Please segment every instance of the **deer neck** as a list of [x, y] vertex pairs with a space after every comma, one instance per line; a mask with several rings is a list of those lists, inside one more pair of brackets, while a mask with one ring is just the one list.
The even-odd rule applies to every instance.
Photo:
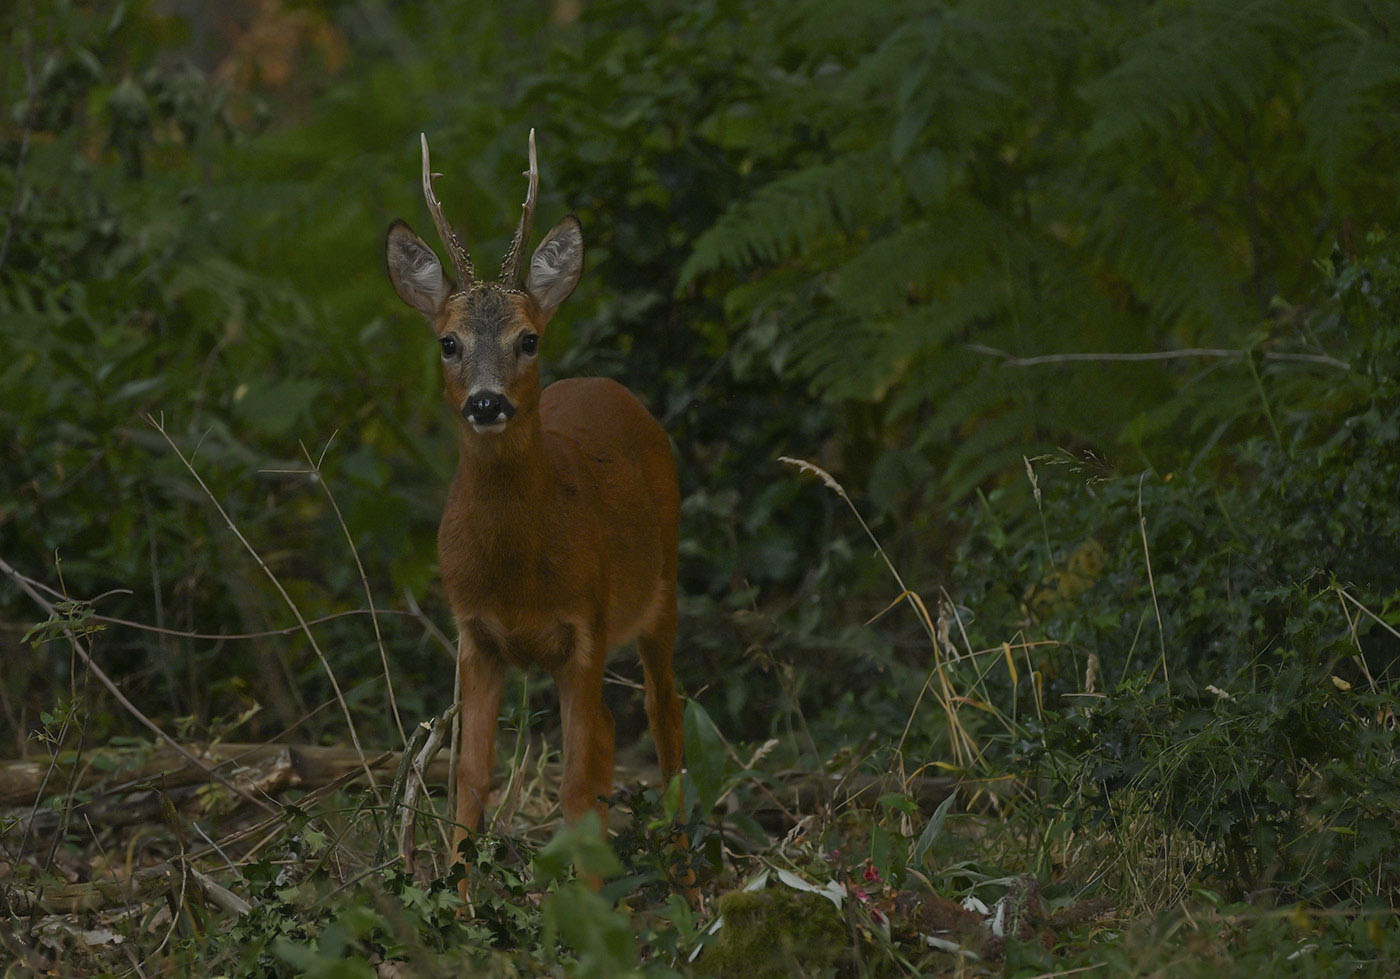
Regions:
[[538, 411], [533, 410], [500, 433], [484, 434], [475, 432], [464, 422], [460, 427], [458, 468], [451, 492], [482, 540], [495, 539], [509, 544], [509, 549], [518, 553], [542, 548], [541, 532], [551, 508], [554, 486], [548, 472]]

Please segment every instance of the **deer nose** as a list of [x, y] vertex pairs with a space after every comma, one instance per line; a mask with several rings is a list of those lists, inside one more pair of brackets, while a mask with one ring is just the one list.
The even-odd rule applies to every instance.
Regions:
[[514, 408], [502, 393], [488, 391], [474, 394], [468, 398], [462, 410], [463, 417], [468, 421], [478, 425], [488, 425], [508, 419], [514, 412]]

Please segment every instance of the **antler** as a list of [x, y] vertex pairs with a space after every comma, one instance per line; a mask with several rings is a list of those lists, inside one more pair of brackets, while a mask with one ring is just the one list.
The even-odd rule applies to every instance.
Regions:
[[422, 186], [427, 205], [438, 233], [445, 247], [457, 281], [457, 290], [467, 289], [474, 280], [474, 271], [468, 252], [447, 220], [432, 188], [432, 175], [430, 168], [428, 143], [425, 134], [420, 133], [422, 156]]
[[535, 131], [532, 127], [529, 134], [529, 168], [526, 174], [528, 181], [528, 188], [520, 222], [510, 247], [503, 261], [501, 276], [501, 280], [507, 287], [514, 288], [519, 280], [521, 257], [530, 234], [537, 197], [539, 179], [536, 154]]

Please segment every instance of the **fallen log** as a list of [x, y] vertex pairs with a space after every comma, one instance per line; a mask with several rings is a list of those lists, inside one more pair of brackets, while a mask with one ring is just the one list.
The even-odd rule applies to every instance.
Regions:
[[[359, 755], [353, 748], [334, 746], [220, 743], [206, 746], [190, 746], [189, 750], [204, 762], [248, 783], [249, 788], [269, 793], [280, 788], [316, 789], [363, 768]], [[166, 791], [210, 782], [210, 775], [165, 746], [147, 749], [105, 748], [84, 752], [74, 789], [95, 796], [158, 789]], [[816, 772], [786, 771], [773, 776], [781, 787], [782, 803], [807, 813], [826, 802], [871, 808], [882, 794], [894, 792], [907, 794], [923, 809], [932, 811], [960, 781], [951, 777], [916, 777], [902, 780], [894, 774], [872, 775], [857, 773], [843, 777]], [[0, 808], [32, 804], [42, 789], [46, 798], [65, 791], [72, 777], [72, 760], [61, 759], [50, 773], [48, 761], [22, 760], [0, 762]], [[395, 771], [401, 763], [401, 752], [369, 752], [370, 766], [378, 771]], [[430, 784], [441, 786], [447, 782], [448, 760], [439, 756], [423, 773]], [[652, 782], [655, 773], [646, 768], [634, 771], [618, 767], [619, 783]]]
[[168, 864], [141, 870], [129, 878], [121, 880], [108, 878], [30, 889], [8, 887], [0, 891], [0, 902], [6, 914], [13, 916], [37, 914], [70, 914], [123, 907], [134, 904], [144, 904], [169, 892], [179, 870]]
[[[172, 891], [170, 885], [193, 880], [198, 885], [195, 893], [215, 906], [242, 914], [247, 903], [196, 869], [196, 862], [221, 851], [213, 844], [181, 858], [176, 858], [153, 867], [139, 869], [125, 877], [115, 876], [83, 882], [44, 884], [27, 879], [31, 872], [27, 868], [17, 874], [12, 866], [8, 875], [0, 876], [0, 914], [68, 914], [117, 908], [148, 902]], [[224, 838], [223, 845], [227, 846], [265, 831], [287, 820], [289, 814], [281, 812]], [[338, 790], [363, 771], [364, 766], [356, 764], [348, 774], [308, 794], [307, 801], [314, 800]], [[387, 752], [372, 759], [369, 766], [373, 769], [388, 762]]]
[[[152, 789], [166, 790], [210, 782], [210, 775], [166, 746], [137, 750], [126, 748], [104, 748], [84, 752], [78, 762], [80, 769], [73, 778], [74, 758], [61, 756], [57, 762], [27, 759], [0, 762], [0, 808], [32, 804], [36, 798], [59, 795], [72, 783], [74, 790], [97, 795]], [[203, 762], [237, 778], [239, 773], [256, 784], [260, 775], [272, 771], [287, 771], [288, 777], [279, 787], [318, 788], [362, 766], [360, 755], [352, 748], [333, 746], [219, 743], [205, 746], [191, 746], [189, 750]], [[445, 784], [448, 764], [444, 757], [425, 772], [430, 783]], [[399, 762], [399, 753], [393, 752], [375, 766], [379, 770], [395, 770]], [[368, 753], [372, 761], [382, 753]]]

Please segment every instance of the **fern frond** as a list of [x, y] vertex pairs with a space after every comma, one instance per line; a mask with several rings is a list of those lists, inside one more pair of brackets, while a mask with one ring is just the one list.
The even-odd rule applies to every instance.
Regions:
[[794, 340], [795, 368], [811, 377], [814, 390], [833, 400], [879, 401], [904, 380], [908, 366], [920, 358], [936, 354], [954, 337], [1003, 312], [1007, 304], [1007, 283], [998, 270], [988, 269], [946, 285], [932, 301], [881, 317], [858, 318], [845, 311], [815, 319], [798, 329]]
[[923, 218], [910, 221], [889, 234], [861, 241], [832, 273], [826, 288], [833, 302], [852, 315], [867, 318], [885, 310], [905, 308], [910, 302], [929, 301], [940, 288], [939, 284], [990, 266], [1004, 266], [1020, 234], [1001, 215], [970, 198], [957, 197]]
[[1187, 338], [1228, 336], [1255, 317], [1241, 296], [1239, 282], [1247, 279], [1249, 270], [1244, 258], [1228, 254], [1209, 223], [1142, 187], [1126, 186], [1102, 196], [1087, 232], [1089, 242], [1108, 272], [1131, 284], [1134, 294], [1151, 309], [1155, 321], [1178, 330]]
[[1309, 29], [1302, 7], [1262, 0], [1241, 3], [1221, 0], [1177, 5], [1153, 4], [1143, 15], [1144, 20], [1164, 18], [1156, 27], [1142, 31], [1125, 45], [1125, 54], [1118, 65], [1080, 90], [1097, 114], [1086, 138], [1090, 152], [1101, 152], [1127, 144], [1147, 134], [1167, 140], [1180, 140], [1191, 119], [1229, 117], [1242, 110], [1253, 110], [1276, 92], [1291, 52]]
[[692, 254], [681, 270], [678, 288], [683, 289], [700, 275], [721, 269], [740, 270], [757, 264], [779, 262], [809, 248], [822, 237], [855, 229], [859, 224], [880, 222], [893, 211], [892, 174], [885, 154], [865, 150], [849, 153], [829, 163], [807, 167], [778, 178], [758, 190], [752, 197], [731, 206], [719, 220], [696, 241]]
[[1393, 34], [1378, 34], [1352, 22], [1336, 26], [1321, 37], [1305, 61], [1305, 100], [1298, 114], [1310, 158], [1315, 161], [1325, 185], [1337, 190], [1345, 177], [1355, 177], [1355, 167], [1365, 166], [1367, 148], [1389, 141], [1391, 154], [1395, 152], [1394, 135], [1400, 128], [1400, 45]]

